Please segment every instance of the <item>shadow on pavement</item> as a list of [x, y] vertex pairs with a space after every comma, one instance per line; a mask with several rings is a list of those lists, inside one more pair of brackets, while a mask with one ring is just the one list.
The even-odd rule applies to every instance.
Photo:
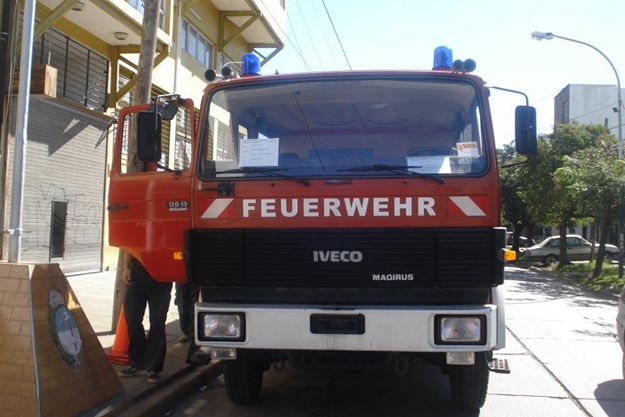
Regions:
[[625, 380], [621, 379], [617, 380], [612, 380], [604, 382], [598, 385], [596, 390], [594, 392], [595, 398], [607, 416], [612, 417], [622, 417], [625, 413], [623, 406], [625, 398]]
[[[597, 292], [591, 292], [579, 287], [571, 285], [549, 275], [548, 272], [543, 273], [535, 271], [517, 268], [506, 271], [505, 280], [511, 282], [515, 282], [519, 289], [507, 289], [510, 294], [519, 294], [528, 293], [541, 296], [548, 299], [571, 299], [571, 303], [580, 307], [587, 307], [591, 306], [595, 307], [603, 305], [608, 306], [617, 306], [616, 296], [607, 293]], [[537, 302], [535, 298], [528, 297], [518, 299], [513, 297], [512, 303], [529, 302]]]
[[[451, 403], [447, 379], [436, 367], [418, 363], [412, 371], [405, 375], [398, 375], [389, 370], [347, 370], [325, 369], [300, 370], [287, 366], [283, 372], [270, 371], [265, 374], [263, 392], [260, 403], [250, 406], [242, 407], [231, 404], [227, 399], [223, 387], [223, 380], [215, 380], [208, 389], [204, 398], [194, 405], [189, 404], [184, 407], [203, 409], [207, 415], [235, 415], [239, 417], [377, 417], [387, 416], [402, 417], [478, 417], [480, 412], [459, 409]], [[180, 408], [173, 416], [183, 416], [183, 412]]]

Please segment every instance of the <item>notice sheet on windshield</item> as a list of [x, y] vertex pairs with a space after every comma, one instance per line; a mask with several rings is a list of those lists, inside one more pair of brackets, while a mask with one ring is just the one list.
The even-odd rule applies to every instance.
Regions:
[[239, 143], [240, 156], [239, 161], [239, 167], [277, 167], [279, 164], [279, 138], [269, 138], [267, 139], [241, 139]]
[[450, 160], [449, 156], [435, 155], [437, 156], [417, 156], [407, 157], [407, 165], [412, 167], [410, 171], [421, 173], [435, 173], [444, 174], [451, 173]]

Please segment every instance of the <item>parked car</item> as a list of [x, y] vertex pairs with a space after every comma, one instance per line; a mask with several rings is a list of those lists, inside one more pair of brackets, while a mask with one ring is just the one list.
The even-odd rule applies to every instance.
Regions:
[[[538, 244], [527, 248], [523, 253], [521, 260], [526, 261], [541, 261], [543, 265], [548, 266], [559, 261], [559, 254], [560, 236], [553, 236], [547, 238]], [[567, 256], [570, 261], [590, 260], [592, 244], [580, 236], [576, 235], [567, 235], [566, 239], [567, 247]], [[619, 252], [617, 247], [610, 244], [605, 244], [605, 261], [609, 263], [618, 259]], [[595, 256], [598, 251], [599, 244], [595, 243]]]
[[624, 379], [625, 377], [625, 286], [624, 286], [619, 298], [618, 310], [617, 319], [617, 330], [619, 342], [621, 347], [623, 351], [622, 362], [622, 371]]

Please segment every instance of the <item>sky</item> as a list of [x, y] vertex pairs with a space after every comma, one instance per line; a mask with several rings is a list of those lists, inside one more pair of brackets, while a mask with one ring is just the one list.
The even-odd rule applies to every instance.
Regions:
[[[490, 85], [523, 91], [529, 96], [530, 104], [537, 109], [538, 133], [552, 133], [554, 97], [568, 84], [616, 84], [616, 76], [608, 63], [600, 54], [588, 47], [559, 39], [536, 41], [529, 35], [534, 31], [548, 32], [590, 43], [607, 55], [621, 75], [625, 68], [625, 0], [475, 0], [471, 1], [449, 0], [425, 1], [410, 0], [324, 0], [353, 69], [431, 69], [434, 48], [443, 45], [453, 49], [453, 59], [474, 59], [477, 63], [475, 73]], [[288, 0], [285, 48], [263, 67], [263, 73], [284, 73], [349, 69], [321, 0]], [[493, 91], [490, 100], [497, 147], [512, 142], [514, 134], [514, 107], [525, 102], [522, 96]]]

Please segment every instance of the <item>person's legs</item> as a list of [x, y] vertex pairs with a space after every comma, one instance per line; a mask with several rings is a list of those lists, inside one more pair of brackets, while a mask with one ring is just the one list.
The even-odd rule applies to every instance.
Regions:
[[142, 323], [145, 312], [146, 304], [145, 296], [142, 289], [138, 284], [133, 282], [128, 288], [126, 294], [124, 302], [124, 311], [128, 330], [129, 344], [128, 350], [131, 368], [143, 369], [145, 365], [144, 359], [145, 355], [146, 343], [145, 330]]
[[149, 290], [148, 299], [150, 322], [150, 328], [147, 340], [145, 368], [150, 372], [159, 374], [162, 371], [166, 352], [166, 341], [165, 326], [171, 295], [172, 284], [160, 283], [156, 284]]

